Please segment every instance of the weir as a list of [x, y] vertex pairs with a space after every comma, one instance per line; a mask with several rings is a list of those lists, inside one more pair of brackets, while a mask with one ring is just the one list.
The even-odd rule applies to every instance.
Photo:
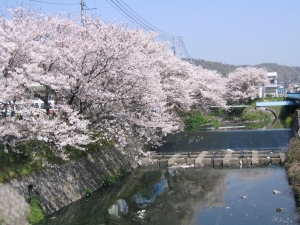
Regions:
[[277, 165], [279, 164], [283, 164], [285, 160], [285, 149], [277, 150], [267, 150], [261, 151], [255, 150], [251, 150], [235, 151], [230, 149], [222, 151], [202, 151], [201, 153], [197, 152], [168, 153], [151, 152], [148, 157], [141, 160], [140, 165], [143, 166], [167, 166], [169, 167], [176, 166], [184, 168], [185, 167], [192, 167], [215, 166], [219, 166], [226, 167], [242, 165], [247, 166], [256, 166], [273, 164]]

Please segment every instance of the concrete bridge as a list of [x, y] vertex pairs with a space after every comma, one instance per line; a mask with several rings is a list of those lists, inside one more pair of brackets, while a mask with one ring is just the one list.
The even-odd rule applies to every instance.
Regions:
[[285, 99], [285, 101], [276, 101], [260, 102], [256, 102], [256, 107], [260, 107], [275, 106], [288, 106], [293, 105], [300, 106], [300, 93], [287, 93]]
[[242, 165], [251, 166], [256, 166], [272, 164], [283, 164], [285, 160], [285, 156], [284, 149], [280, 150], [276, 149], [277, 150], [251, 150], [235, 151], [231, 150], [211, 151], [193, 152], [171, 153], [166, 153], [150, 152], [149, 156], [140, 161], [141, 166], [166, 166], [170, 167], [174, 166], [183, 167], [192, 167], [215, 166], [227, 167], [234, 166]]

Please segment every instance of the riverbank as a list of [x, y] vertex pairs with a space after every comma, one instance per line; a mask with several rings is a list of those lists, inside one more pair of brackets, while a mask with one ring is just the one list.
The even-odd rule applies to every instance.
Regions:
[[136, 166], [126, 159], [116, 147], [109, 147], [81, 158], [62, 165], [57, 165], [33, 174], [6, 182], [0, 184], [0, 217], [1, 225], [12, 225], [29, 224], [27, 220], [30, 211], [28, 201], [31, 196], [35, 196], [40, 200], [39, 204], [42, 208], [44, 213], [48, 215], [84, 197], [88, 190], [91, 192], [97, 190], [102, 187], [104, 181], [115, 180], [123, 167], [127, 172]]
[[298, 208], [298, 212], [300, 215], [300, 135], [299, 130], [300, 126], [299, 121], [300, 123], [299, 117], [300, 115], [299, 110], [296, 110], [294, 114], [291, 129], [294, 136], [289, 140], [288, 149], [286, 156], [286, 160], [284, 165], [286, 169], [286, 171], [288, 178], [289, 183], [294, 193], [295, 197], [296, 204]]
[[294, 193], [295, 197], [296, 204], [298, 209], [297, 211], [300, 215], [300, 139], [298, 135], [295, 135], [289, 142], [289, 146], [286, 159], [286, 163], [284, 164], [288, 178], [289, 183]]

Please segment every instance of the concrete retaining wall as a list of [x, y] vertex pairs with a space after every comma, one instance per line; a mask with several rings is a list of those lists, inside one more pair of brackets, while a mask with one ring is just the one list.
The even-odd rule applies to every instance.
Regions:
[[95, 190], [101, 188], [101, 179], [109, 176], [113, 174], [121, 167], [130, 168], [130, 164], [121, 154], [116, 148], [112, 147], [106, 150], [96, 153], [85, 158], [74, 161], [66, 165], [59, 166], [36, 173], [29, 176], [6, 183], [0, 184], [0, 218], [4, 219], [3, 225], [28, 225], [27, 219], [29, 208], [27, 201], [29, 196], [29, 192], [33, 192], [39, 195], [41, 199], [41, 204], [46, 214], [50, 214], [71, 203], [83, 197], [84, 195], [84, 190], [88, 188], [94, 191]]

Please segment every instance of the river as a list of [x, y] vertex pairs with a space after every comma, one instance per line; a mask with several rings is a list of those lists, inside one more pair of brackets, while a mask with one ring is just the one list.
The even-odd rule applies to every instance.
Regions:
[[[268, 166], [251, 167], [247, 166], [224, 169], [209, 167], [184, 169], [177, 167], [170, 168], [164, 167], [158, 167], [138, 168], [124, 179], [107, 189], [101, 189], [93, 192], [91, 197], [82, 199], [66, 207], [51, 215], [41, 225], [77, 225], [140, 224], [163, 225], [170, 224], [174, 225], [227, 224], [299, 224], [296, 212], [296, 206], [293, 194], [288, 184], [285, 169], [279, 165], [266, 165]], [[290, 131], [286, 130], [279, 130], [279, 134], [273, 131], [269, 134], [263, 133], [264, 137], [268, 136], [281, 143], [277, 146], [268, 144], [270, 140], [266, 140], [260, 145], [260, 149], [280, 149], [286, 147]], [[201, 149], [194, 143], [203, 144], [206, 132], [202, 131], [187, 137], [188, 142], [192, 144], [187, 149], [195, 151]], [[226, 144], [222, 147], [235, 149], [233, 145], [228, 145], [229, 142], [222, 142]], [[228, 136], [235, 137], [237, 135], [229, 131]], [[253, 136], [263, 136], [259, 132]], [[176, 144], [180, 147], [171, 150], [183, 149]], [[209, 133], [213, 135], [220, 132]], [[185, 138], [187, 134], [181, 134]], [[197, 138], [203, 137], [202, 141]]]
[[292, 131], [289, 129], [278, 129], [268, 130], [237, 130], [215, 131], [199, 131], [183, 132], [172, 135], [169, 135], [164, 139], [165, 143], [163, 146], [152, 149], [154, 150], [164, 152], [164, 151], [173, 152], [184, 151], [182, 152], [191, 151], [218, 150], [230, 149], [235, 150], [254, 150], [277, 149], [283, 149], [287, 148], [288, 141], [292, 136]]

